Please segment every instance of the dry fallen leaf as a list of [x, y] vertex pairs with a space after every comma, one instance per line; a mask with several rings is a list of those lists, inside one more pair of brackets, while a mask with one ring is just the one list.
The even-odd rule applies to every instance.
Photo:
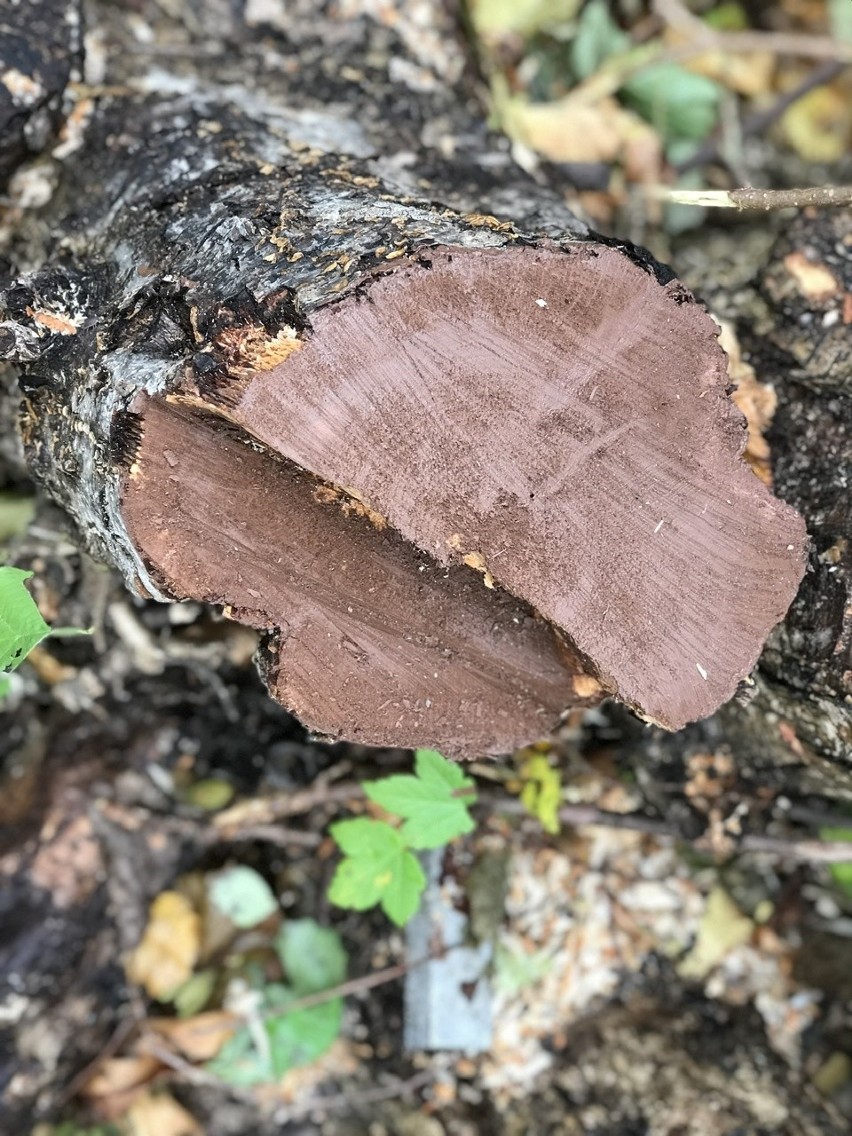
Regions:
[[752, 937], [755, 925], [752, 920], [743, 915], [724, 889], [718, 886], [709, 893], [704, 913], [700, 922], [694, 946], [678, 967], [678, 971], [684, 979], [704, 979], [735, 948], [748, 942]]
[[199, 917], [185, 897], [174, 891], [164, 891], [151, 904], [148, 923], [141, 941], [127, 959], [126, 972], [130, 981], [143, 986], [151, 996], [165, 1001], [191, 974], [199, 953], [201, 924]]
[[224, 1011], [208, 1011], [187, 1019], [150, 1019], [146, 1025], [169, 1042], [172, 1047], [190, 1061], [201, 1062], [209, 1060], [216, 1056], [224, 1043], [235, 1033], [241, 1022], [234, 1014]]
[[156, 1094], [146, 1093], [135, 1100], [124, 1119], [124, 1123], [128, 1136], [203, 1136], [203, 1131], [195, 1119], [171, 1097], [165, 1094]]
[[125, 1094], [147, 1083], [161, 1069], [161, 1064], [155, 1056], [146, 1054], [114, 1057], [102, 1062], [97, 1071], [86, 1083], [81, 1092], [84, 1097], [90, 1100], [99, 1100]]
[[[550, 102], [533, 104], [521, 95], [506, 97], [499, 109], [503, 128], [510, 137], [554, 162], [608, 163], [642, 151], [660, 154], [661, 142], [656, 132], [635, 113], [622, 107], [615, 98], [604, 98], [593, 104], [579, 101], [570, 95]], [[643, 167], [649, 164], [645, 155], [641, 161]]]
[[780, 121], [780, 127], [786, 141], [803, 160], [811, 162], [835, 162], [848, 154], [852, 141], [852, 108], [847, 90], [838, 83], [815, 89], [794, 103], [785, 113]]

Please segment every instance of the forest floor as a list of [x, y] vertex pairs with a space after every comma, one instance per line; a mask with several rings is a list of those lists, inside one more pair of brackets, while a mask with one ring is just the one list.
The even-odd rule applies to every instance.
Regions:
[[[614, 705], [572, 715], [557, 738], [497, 763], [474, 763], [476, 828], [435, 857], [437, 881], [426, 904], [437, 924], [398, 929], [380, 911], [341, 911], [327, 896], [340, 855], [328, 827], [346, 817], [378, 814], [364, 798], [363, 783], [412, 769], [411, 754], [318, 742], [267, 696], [252, 666], [255, 634], [196, 604], [165, 606], [139, 601], [75, 547], [62, 514], [20, 485], [0, 499], [1, 559], [33, 570], [32, 590], [48, 622], [94, 629], [90, 638], [46, 640], [15, 676], [0, 718], [0, 869], [10, 874], [24, 862], [56, 921], [48, 1006], [25, 1041], [33, 1053], [67, 1050], [73, 1079], [42, 1087], [39, 1116], [6, 1136], [236, 1136], [243, 1133], [399, 1136], [550, 1133], [688, 1134], [849, 1131], [852, 1117], [852, 864], [826, 862], [818, 841], [852, 841], [852, 809], [819, 801], [786, 801], [777, 786], [742, 785], [737, 754], [712, 744], [712, 728], [666, 738]], [[598, 12], [580, 39], [547, 23], [548, 4], [518, 3], [511, 18], [483, 0], [475, 23], [497, 115], [523, 162], [564, 183], [570, 204], [596, 228], [641, 243], [673, 267], [721, 319], [747, 320], [737, 295], [762, 265], [788, 214], [743, 217], [651, 200], [646, 184], [677, 180], [684, 188], [848, 182], [852, 134], [852, 70], [829, 58], [794, 62], [778, 54], [763, 12], [725, 3], [723, 31], [767, 33], [752, 49], [673, 74], [684, 87], [673, 127], [635, 109], [652, 95], [599, 99], [574, 149], [562, 146], [573, 84], [600, 74], [621, 33]], [[298, 921], [336, 930], [346, 955], [345, 980], [326, 983], [324, 1007], [343, 997], [342, 1022], [271, 1081], [258, 1074], [280, 1043], [266, 990], [281, 981], [279, 933]], [[780, 30], [825, 39], [829, 34], [825, 4], [783, 4]], [[44, 908], [5, 901], [1, 940], [20, 942], [27, 919], [44, 926]], [[261, 897], [256, 913], [237, 912], [221, 890], [238, 865]], [[653, 780], [636, 756], [635, 738], [661, 737]], [[427, 992], [438, 1000], [438, 1018], [423, 1023], [413, 1010]], [[473, 967], [459, 996], [453, 953]], [[323, 1033], [307, 1005], [299, 1028]], [[688, 114], [710, 115], [707, 126], [682, 123]], [[760, 833], [742, 822], [762, 809]]]

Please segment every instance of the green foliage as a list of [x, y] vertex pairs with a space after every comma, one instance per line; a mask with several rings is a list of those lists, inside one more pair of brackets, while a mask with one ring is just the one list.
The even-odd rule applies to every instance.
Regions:
[[276, 943], [276, 949], [291, 986], [303, 995], [316, 993], [343, 982], [347, 967], [347, 956], [339, 937], [333, 930], [321, 927], [311, 919], [287, 920], [279, 933]]
[[171, 999], [179, 1018], [189, 1018], [202, 1011], [206, 1007], [212, 996], [216, 985], [217, 975], [216, 971], [212, 969], [206, 969], [194, 973], [174, 991]]
[[524, 760], [519, 771], [523, 784], [521, 792], [521, 801], [531, 814], [537, 818], [546, 832], [553, 835], [557, 835], [560, 829], [558, 812], [562, 797], [561, 777], [558, 770], [553, 768], [544, 754], [533, 754]]
[[655, 127], [663, 138], [670, 143], [681, 139], [700, 140], [708, 135], [716, 123], [722, 91], [718, 83], [704, 76], [693, 73], [673, 63], [659, 63], [642, 69], [622, 85], [621, 94], [624, 101]]
[[31, 650], [50, 634], [50, 627], [42, 618], [33, 598], [24, 585], [24, 581], [32, 577], [33, 573], [9, 566], [0, 567], [0, 671], [8, 672], [17, 668]]
[[420, 749], [415, 752], [415, 775], [395, 775], [363, 786], [367, 797], [404, 822], [399, 829], [382, 820], [362, 818], [338, 822], [329, 831], [345, 856], [336, 871], [328, 892], [329, 900], [339, 906], [356, 910], [365, 910], [378, 904], [395, 925], [402, 926], [415, 915], [426, 882], [422, 869], [412, 850], [439, 848], [458, 836], [472, 831], [475, 825], [468, 808], [476, 800], [474, 783], [461, 769], [434, 750]]
[[[846, 895], [852, 897], [852, 862], [839, 862], [828, 865], [834, 883]], [[821, 839], [827, 841], [833, 841], [852, 842], [852, 827], [822, 827], [819, 834]]]
[[610, 7], [606, 0], [590, 0], [583, 9], [571, 47], [571, 62], [574, 73], [578, 79], [583, 80], [594, 74], [607, 59], [627, 49], [630, 45], [630, 37], [621, 30], [610, 14]]
[[249, 928], [257, 925], [279, 910], [278, 903], [268, 884], [255, 870], [243, 865], [226, 868], [214, 878], [208, 888], [211, 902], [239, 928]]
[[0, 493], [0, 543], [6, 542], [11, 538], [25, 532], [35, 513], [35, 497], [4, 491]]
[[475, 825], [467, 807], [476, 799], [474, 782], [462, 772], [461, 767], [448, 761], [438, 751], [422, 749], [415, 751], [415, 775], [397, 775], [364, 785], [365, 795], [387, 811], [405, 819], [400, 835], [410, 848], [422, 850], [442, 847], [458, 836], [472, 831]]
[[842, 42], [848, 43], [852, 42], [852, 0], [828, 0], [828, 13], [830, 30], [834, 38]]
[[478, 33], [498, 35], [514, 34], [531, 35], [543, 28], [560, 26], [573, 18], [582, 0], [472, 0], [469, 6], [474, 26]]
[[276, 947], [287, 981], [280, 983], [264, 983], [260, 977], [255, 985], [258, 997], [255, 1011], [248, 1024], [234, 1035], [208, 1065], [210, 1071], [233, 1085], [247, 1086], [279, 1080], [290, 1069], [316, 1061], [333, 1043], [341, 1030], [343, 1006], [341, 997], [332, 997], [315, 1005], [287, 1010], [303, 998], [338, 987], [346, 978], [347, 958], [338, 934], [310, 919], [286, 922], [276, 941]]
[[344, 858], [338, 866], [328, 891], [329, 900], [338, 906], [361, 911], [380, 904], [385, 914], [398, 926], [404, 926], [416, 912], [426, 880], [418, 860], [407, 847], [400, 832], [384, 821], [359, 818], [335, 823], [330, 829], [332, 837], [344, 853]]
[[8, 565], [0, 568], [0, 680], [0, 698], [8, 689], [8, 679], [2, 679], [2, 672], [13, 672], [24, 660], [31, 650], [49, 635], [64, 635], [85, 634], [86, 632], [68, 628], [51, 628], [43, 619], [33, 598], [23, 583], [34, 574]]

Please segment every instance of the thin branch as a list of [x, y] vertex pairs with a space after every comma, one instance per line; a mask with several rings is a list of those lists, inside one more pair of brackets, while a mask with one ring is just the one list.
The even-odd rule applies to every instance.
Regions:
[[[730, 836], [735, 845], [734, 853], [764, 853], [808, 863], [852, 863], [852, 842], [789, 839], [759, 834], [746, 834], [739, 837]], [[573, 826], [597, 826], [635, 831], [700, 848], [707, 836], [703, 833], [696, 837], [688, 836], [662, 821], [635, 813], [614, 813], [586, 804], [566, 804], [559, 808], [558, 815], [561, 822]], [[528, 810], [519, 800], [509, 800], [498, 805], [499, 811], [516, 815], [528, 815]]]
[[[791, 89], [782, 93], [769, 107], [746, 116], [742, 119], [741, 132], [744, 137], [751, 137], [763, 133], [795, 104], [812, 91], [831, 82], [851, 64], [842, 61], [830, 60], [813, 69], [802, 81]], [[708, 140], [688, 158], [674, 166], [677, 173], [682, 174], [692, 169], [724, 159], [718, 138]]]
[[649, 186], [646, 192], [648, 196], [665, 202], [718, 208], [747, 209], [765, 211], [788, 208], [849, 206], [852, 202], [852, 186], [809, 187], [783, 190], [772, 190], [747, 187], [730, 190], [688, 190], [662, 186]]
[[393, 965], [344, 982], [334, 987], [296, 999], [285, 1006], [264, 1012], [260, 1017], [264, 1018], [279, 1017], [298, 1010], [308, 1009], [335, 999], [359, 993], [379, 987], [402, 978], [409, 972], [446, 955], [455, 948], [451, 946], [429, 953], [413, 960]]
[[424, 1069], [406, 1079], [398, 1079], [389, 1085], [356, 1091], [352, 1090], [324, 1097], [315, 1097], [284, 1110], [287, 1122], [314, 1113], [325, 1113], [342, 1111], [353, 1112], [360, 1106], [403, 1097], [411, 1094], [433, 1082], [435, 1078], [435, 1071], [431, 1069]]

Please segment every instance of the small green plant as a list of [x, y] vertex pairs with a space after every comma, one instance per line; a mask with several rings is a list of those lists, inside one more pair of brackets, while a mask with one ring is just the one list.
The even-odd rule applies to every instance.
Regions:
[[32, 649], [49, 636], [85, 634], [88, 632], [70, 628], [52, 628], [44, 621], [32, 596], [24, 584], [34, 573], [9, 566], [1, 566], [0, 571], [0, 698], [7, 692], [9, 684], [8, 674], [17, 669]]
[[439, 848], [475, 828], [469, 807], [476, 801], [475, 783], [456, 766], [435, 750], [419, 749], [415, 755], [415, 774], [395, 775], [364, 785], [366, 796], [402, 823], [361, 817], [334, 823], [329, 830], [345, 857], [338, 866], [328, 891], [329, 900], [338, 906], [360, 911], [379, 905], [396, 926], [404, 926], [417, 911], [426, 880], [414, 851]]
[[306, 1005], [315, 996], [338, 987], [346, 978], [347, 955], [339, 937], [332, 929], [322, 927], [311, 919], [287, 920], [276, 937], [275, 948], [287, 982], [268, 982], [260, 969], [245, 992], [243, 1012], [247, 1023], [228, 1041], [207, 1067], [213, 1073], [232, 1084], [246, 1086], [276, 1081], [292, 1068], [315, 1062], [339, 1037], [344, 1003], [341, 997], [331, 997]]

